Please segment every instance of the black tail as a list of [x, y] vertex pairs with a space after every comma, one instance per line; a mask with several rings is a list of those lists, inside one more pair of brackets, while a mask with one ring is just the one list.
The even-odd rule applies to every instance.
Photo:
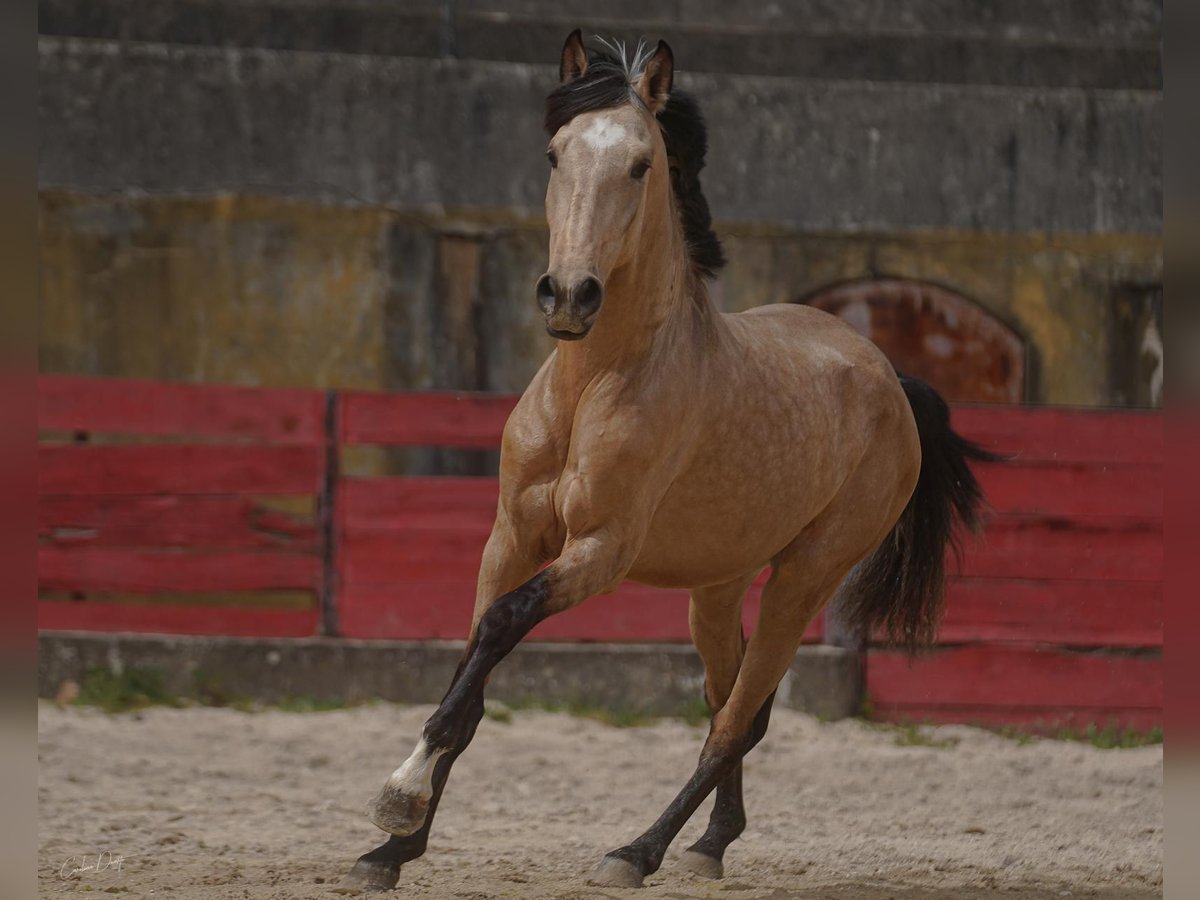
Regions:
[[951, 546], [958, 560], [962, 527], [977, 535], [982, 530], [981, 509], [984, 501], [982, 491], [968, 464], [968, 460], [995, 462], [1004, 459], [966, 440], [951, 430], [947, 403], [929, 384], [900, 374], [900, 380], [916, 420], [922, 456], [917, 487], [897, 523], [878, 549], [858, 565], [841, 587], [836, 603], [843, 627], [866, 638], [881, 630], [889, 640], [913, 653], [932, 642], [943, 611], [946, 548]]

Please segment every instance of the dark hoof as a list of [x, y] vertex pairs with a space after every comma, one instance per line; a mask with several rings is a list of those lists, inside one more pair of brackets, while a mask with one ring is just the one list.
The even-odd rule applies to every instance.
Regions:
[[382, 864], [361, 859], [356, 862], [351, 871], [331, 889], [337, 893], [350, 894], [389, 891], [393, 890], [398, 881], [401, 866]]
[[679, 859], [679, 866], [685, 870], [706, 878], [719, 879], [723, 877], [723, 861], [693, 850], [686, 850]]
[[589, 884], [606, 887], [625, 888], [637, 888], [643, 886], [644, 875], [636, 866], [626, 860], [611, 856], [605, 856], [588, 879]]
[[378, 827], [389, 834], [405, 838], [421, 829], [426, 819], [431, 797], [408, 794], [386, 785], [377, 797], [367, 805], [367, 817]]

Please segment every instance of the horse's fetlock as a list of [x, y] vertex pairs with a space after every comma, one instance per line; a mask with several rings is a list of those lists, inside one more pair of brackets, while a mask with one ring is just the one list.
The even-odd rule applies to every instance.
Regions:
[[446, 715], [439, 710], [427, 721], [422, 731], [422, 739], [426, 746], [434, 750], [451, 750], [456, 748], [456, 733], [455, 723]]

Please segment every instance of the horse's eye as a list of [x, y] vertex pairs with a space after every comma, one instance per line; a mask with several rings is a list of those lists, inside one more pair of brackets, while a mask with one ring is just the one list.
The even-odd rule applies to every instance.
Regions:
[[634, 165], [630, 174], [633, 179], [640, 180], [650, 168], [650, 162], [642, 161]]
[[548, 160], [552, 168], [556, 168], [558, 164], [558, 159], [557, 155], [553, 149], [549, 149], [546, 154]]

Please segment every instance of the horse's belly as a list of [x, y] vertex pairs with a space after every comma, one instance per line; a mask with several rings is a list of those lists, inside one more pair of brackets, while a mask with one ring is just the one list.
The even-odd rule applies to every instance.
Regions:
[[738, 494], [725, 494], [706, 490], [673, 492], [666, 498], [653, 519], [642, 550], [629, 575], [632, 580], [661, 587], [692, 587], [724, 583], [761, 568], [794, 539], [820, 509], [811, 509], [798, 494], [795, 483], [789, 486], [774, 484], [764, 479]]

